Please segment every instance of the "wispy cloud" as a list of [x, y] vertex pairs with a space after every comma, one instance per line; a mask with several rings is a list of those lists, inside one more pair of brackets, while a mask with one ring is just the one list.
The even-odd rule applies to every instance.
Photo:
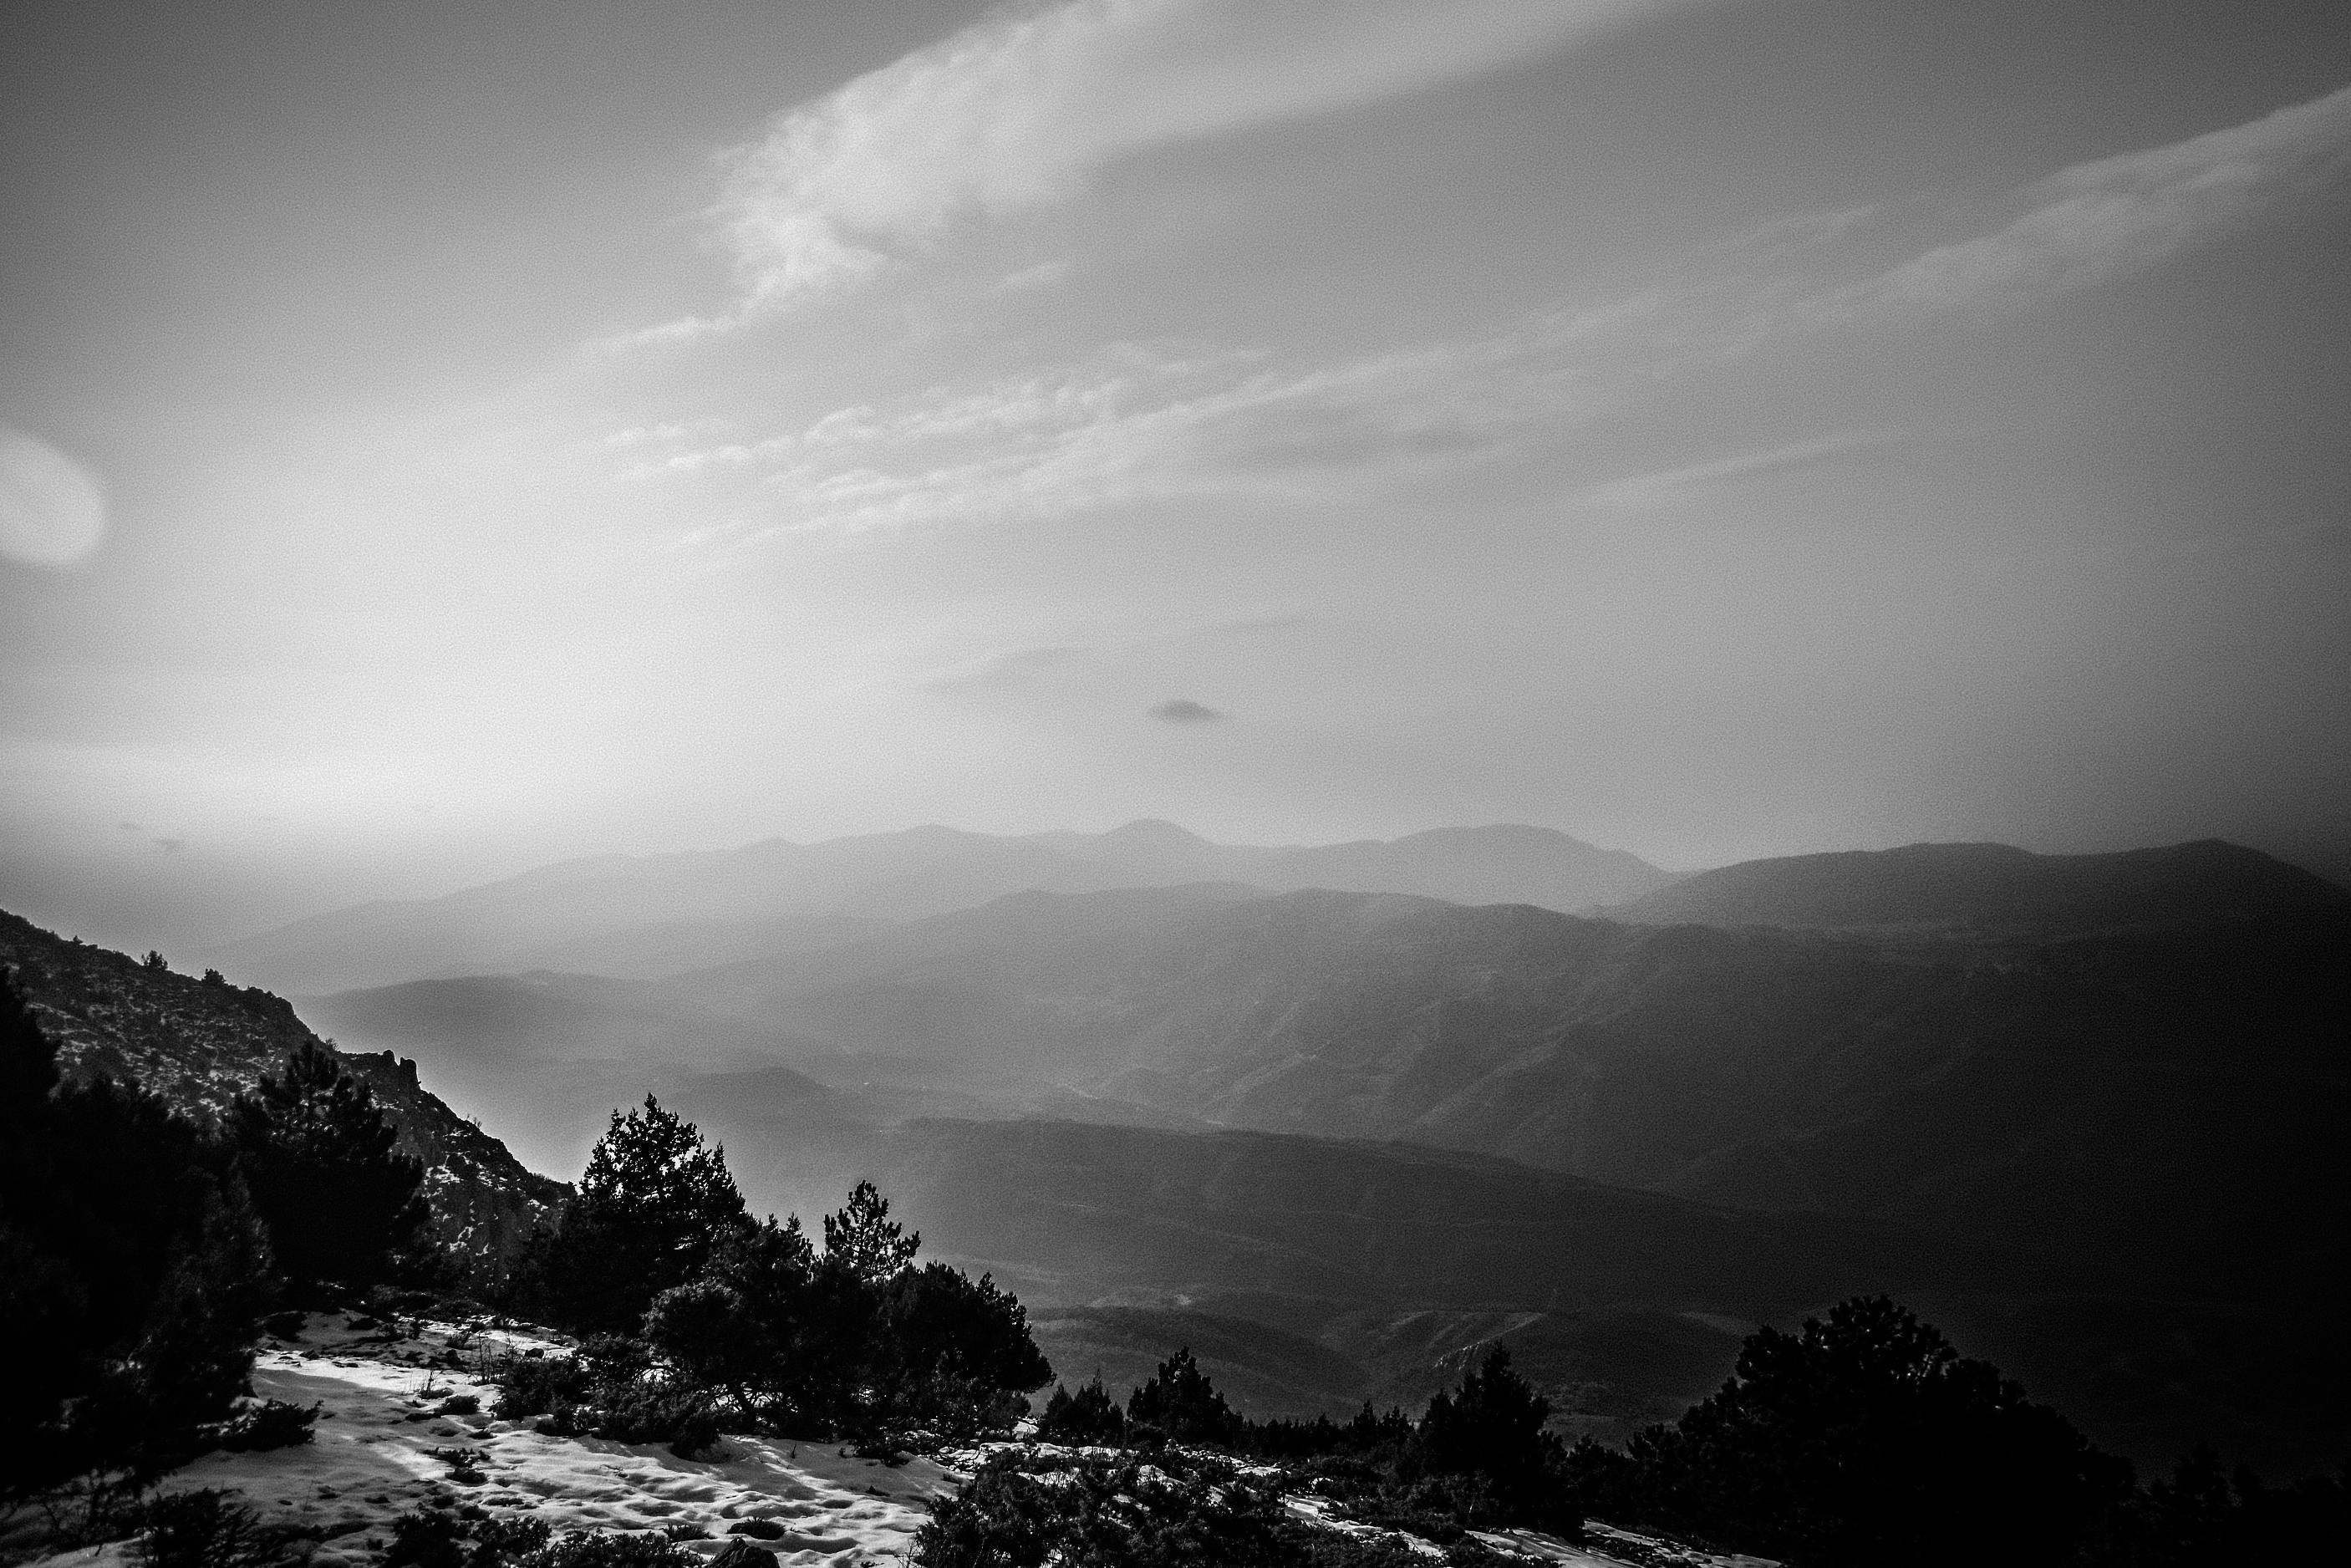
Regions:
[[1634, 510], [1663, 506], [1695, 492], [1729, 486], [1779, 474], [1820, 466], [1859, 453], [1893, 444], [1905, 438], [1896, 433], [1860, 430], [1837, 433], [1768, 449], [1741, 453], [1691, 465], [1623, 477], [1585, 490], [1583, 499], [1612, 509]]
[[956, 221], [1050, 207], [1083, 191], [1101, 168], [1141, 152], [1316, 116], [1419, 90], [1548, 51], [1677, 0], [1455, 0], [1440, 7], [1406, 0], [1364, 0], [1338, 5], [1297, 0], [1074, 0], [998, 16], [779, 115], [758, 141], [730, 152], [716, 216], [737, 268], [739, 297], [724, 315], [670, 323], [638, 338], [687, 338], [869, 276], [927, 246]]
[[926, 680], [922, 684], [929, 690], [946, 694], [987, 693], [1015, 689], [1081, 663], [1090, 652], [1080, 646], [1057, 644], [1020, 648], [975, 660]]
[[1834, 319], [1865, 313], [2016, 306], [2112, 281], [2241, 230], [2273, 211], [2344, 184], [2351, 171], [2351, 87], [2278, 111], [2261, 119], [2174, 143], [2069, 166], [2017, 193], [2028, 209], [1994, 232], [1934, 248], [1867, 280], [1818, 298], [1806, 308], [1813, 317]]
[[1492, 337], [1444, 341], [1310, 367], [1278, 369], [1263, 352], [1185, 350], [1181, 346], [1122, 344], [1076, 364], [973, 390], [939, 388], [890, 402], [843, 406], [798, 431], [704, 446], [680, 442], [636, 456], [627, 474], [639, 480], [729, 472], [756, 476], [770, 520], [752, 532], [865, 530], [1053, 517], [1104, 507], [1182, 497], [1340, 500], [1371, 483], [1459, 466], [1506, 450], [1536, 431], [1555, 432], [1599, 402], [1573, 354], [1619, 324], [1610, 313], [1532, 318]]

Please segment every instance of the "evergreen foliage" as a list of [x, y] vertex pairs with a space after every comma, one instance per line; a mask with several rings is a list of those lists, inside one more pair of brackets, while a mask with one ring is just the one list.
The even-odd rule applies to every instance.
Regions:
[[1044, 1441], [1081, 1446], [1123, 1444], [1127, 1426], [1123, 1409], [1104, 1388], [1099, 1373], [1087, 1384], [1073, 1393], [1059, 1384], [1047, 1401], [1039, 1421], [1038, 1435]]
[[1043, 1385], [1052, 1370], [1032, 1340], [1022, 1304], [984, 1275], [977, 1282], [941, 1262], [905, 1268], [880, 1289], [871, 1371], [878, 1406], [890, 1425], [948, 1429], [956, 1437], [976, 1436], [985, 1429], [1008, 1427], [1027, 1407], [1020, 1393]]
[[751, 1221], [719, 1150], [704, 1145], [697, 1129], [648, 1099], [642, 1113], [615, 1114], [559, 1233], [541, 1239], [521, 1301], [571, 1331], [604, 1336], [576, 1360], [510, 1364], [501, 1415], [547, 1414], [553, 1427], [640, 1440], [663, 1437], [684, 1452], [707, 1440], [722, 1414], [750, 1427], [879, 1437], [919, 1431], [966, 1437], [1006, 1430], [1028, 1408], [1023, 1394], [1050, 1379], [1019, 1301], [985, 1278], [976, 1282], [943, 1264], [914, 1265], [919, 1238], [889, 1218], [889, 1202], [869, 1183], [859, 1183], [842, 1209], [824, 1218], [825, 1249], [812, 1247], [797, 1219]]
[[520, 1296], [559, 1325], [581, 1333], [634, 1333], [657, 1295], [700, 1276], [723, 1241], [748, 1224], [743, 1199], [724, 1162], [723, 1151], [705, 1145], [697, 1129], [648, 1096], [641, 1111], [613, 1112], [608, 1130], [592, 1152], [578, 1194], [557, 1233], [537, 1240]]
[[1159, 1365], [1151, 1379], [1130, 1394], [1126, 1416], [1131, 1431], [1140, 1440], [1231, 1447], [1239, 1441], [1246, 1425], [1214, 1387], [1186, 1345]]
[[105, 1080], [59, 1088], [54, 1050], [7, 982], [0, 979], [0, 1342], [32, 1348], [0, 1383], [0, 1500], [15, 1500], [93, 1472], [142, 1481], [201, 1449], [246, 1387], [256, 1322], [273, 1293], [269, 1245], [227, 1151], [151, 1096]]
[[1485, 1511], [1512, 1521], [1552, 1522], [1555, 1474], [1565, 1455], [1562, 1444], [1544, 1430], [1551, 1408], [1512, 1368], [1507, 1349], [1498, 1343], [1489, 1349], [1478, 1369], [1466, 1375], [1458, 1392], [1436, 1394], [1402, 1456], [1402, 1473], [1476, 1479], [1489, 1496], [1479, 1499]]
[[332, 1053], [307, 1041], [288, 1058], [282, 1074], [263, 1077], [254, 1093], [238, 1097], [228, 1116], [230, 1135], [256, 1205], [266, 1221], [279, 1265], [298, 1291], [331, 1281], [363, 1291], [413, 1264], [427, 1238], [431, 1214], [421, 1192], [424, 1167], [397, 1151], [397, 1130], [382, 1113], [368, 1085], [343, 1071]]
[[2245, 1467], [2229, 1473], [2210, 1448], [2199, 1448], [2180, 1460], [2169, 1476], [2152, 1482], [2100, 1522], [2078, 1559], [2081, 1568], [2265, 1568], [2273, 1564], [2351, 1563], [2351, 1463], [2331, 1477], [2309, 1477], [2289, 1486], [2271, 1488]]
[[871, 1181], [859, 1181], [843, 1208], [822, 1219], [826, 1257], [838, 1260], [867, 1283], [879, 1284], [892, 1281], [910, 1267], [920, 1245], [920, 1234], [906, 1235], [902, 1225], [888, 1219], [889, 1204]]
[[1748, 1340], [1729, 1382], [1676, 1422], [1637, 1433], [1622, 1457], [1580, 1443], [1568, 1460], [1573, 1486], [1593, 1512], [1698, 1534], [1804, 1564], [2062, 1563], [2093, 1516], [2126, 1498], [2131, 1486], [2128, 1463], [2101, 1453], [2054, 1410], [2034, 1403], [1988, 1363], [1959, 1358], [1941, 1334], [1886, 1297], [1851, 1299], [1790, 1335], [1766, 1327]]

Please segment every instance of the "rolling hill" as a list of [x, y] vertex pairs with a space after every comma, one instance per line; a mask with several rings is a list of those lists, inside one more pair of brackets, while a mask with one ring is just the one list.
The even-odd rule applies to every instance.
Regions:
[[1698, 873], [1606, 911], [1612, 917], [1644, 923], [1903, 932], [1954, 931], [2052, 936], [2351, 909], [2351, 894], [2319, 876], [2246, 847], [2218, 841], [2101, 854], [2041, 855], [1998, 843], [1925, 843], [1881, 852], [1847, 852], [1751, 861]]

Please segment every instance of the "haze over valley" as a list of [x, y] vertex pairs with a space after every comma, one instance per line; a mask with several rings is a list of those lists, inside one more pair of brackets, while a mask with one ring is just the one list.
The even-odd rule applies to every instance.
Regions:
[[[2103, 1395], [2147, 1453], [2245, 1414], [2154, 1391], [2148, 1300], [2191, 1303], [2198, 1333], [2248, 1355], [2264, 1313], [2320, 1312], [2346, 1242], [2332, 1197], [2351, 1176], [2336, 1130], [2351, 1110], [2337, 1043], [2351, 1021], [2344, 960], [2351, 894], [2299, 868], [2221, 842], [2073, 858], [1964, 844], [1759, 862], [1675, 880], [1553, 834], [1503, 828], [1322, 852], [1228, 851], [1157, 822], [1107, 834], [1005, 841], [927, 829], [879, 840], [559, 866], [419, 905], [371, 905], [306, 921], [214, 955], [320, 977], [451, 964], [450, 941], [533, 967], [303, 995], [303, 1019], [349, 1049], [397, 1052], [543, 1171], [576, 1171], [609, 1109], [652, 1091], [723, 1141], [755, 1204], [807, 1214], [857, 1177], [883, 1174], [933, 1240], [1011, 1281], [1093, 1354], [1127, 1366], [1193, 1313], [1215, 1319], [1241, 1384], [1273, 1410], [1353, 1400], [1435, 1364], [1391, 1344], [1374, 1307], [1537, 1314], [1509, 1332], [1552, 1350], [1562, 1379], [1593, 1335], [1698, 1333], [1687, 1312], [1759, 1322], [1865, 1281], [1934, 1295], [2032, 1366], [2085, 1381], [2094, 1363], [2130, 1391]], [[1510, 1190], [1557, 1236], [1527, 1248], [1520, 1279], [1398, 1230], [1399, 1208], [1485, 1214]], [[1597, 1430], [1701, 1388], [1734, 1342], [1698, 1339], [1667, 1391], [1640, 1381], [1585, 1399]], [[1673, 1209], [1594, 1241], [1576, 1206], [1636, 1191], [1711, 1208]], [[1357, 891], [1176, 879], [1250, 866], [1340, 866]], [[1495, 843], [1527, 847], [1513, 903], [1450, 902], [1405, 888], [1492, 886]], [[1806, 1240], [1676, 1234], [1719, 1211], [1782, 1214]], [[536, 964], [556, 949], [622, 955], [601, 973]], [[1374, 1228], [1363, 1240], [1320, 1234], [1341, 1214]], [[1275, 1218], [1294, 1208], [1322, 1218], [1285, 1233]]]
[[[81, 1548], [204, 1567], [834, 1568], [1105, 1561], [1317, 1568], [1576, 1564], [2135, 1568], [2325, 1559], [2351, 1539], [2351, 35], [2340, 0], [758, 0], [402, 1], [21, 0], [0, 51], [0, 1308], [30, 1370], [0, 1396], [0, 1568]], [[548, 1542], [501, 1443], [592, 1525], [600, 1489], [636, 1489], [595, 1541]]]

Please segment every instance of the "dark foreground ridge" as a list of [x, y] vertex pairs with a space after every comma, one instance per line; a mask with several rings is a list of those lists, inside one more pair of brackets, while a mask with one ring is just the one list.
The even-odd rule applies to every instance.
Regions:
[[[258, 988], [232, 987], [210, 970], [202, 979], [39, 929], [17, 915], [0, 912], [0, 960], [46, 1036], [56, 1044], [58, 1071], [69, 1081], [86, 1082], [102, 1075], [142, 1088], [200, 1125], [218, 1124], [239, 1094], [249, 1092], [307, 1044], [333, 1050], [301, 1023], [286, 999]], [[551, 1224], [568, 1195], [565, 1186], [526, 1169], [500, 1141], [461, 1116], [418, 1082], [415, 1064], [386, 1053], [336, 1053], [343, 1071], [365, 1083], [397, 1129], [399, 1152], [421, 1162], [436, 1242], [463, 1260], [467, 1288], [491, 1289], [511, 1270], [535, 1228]]]

